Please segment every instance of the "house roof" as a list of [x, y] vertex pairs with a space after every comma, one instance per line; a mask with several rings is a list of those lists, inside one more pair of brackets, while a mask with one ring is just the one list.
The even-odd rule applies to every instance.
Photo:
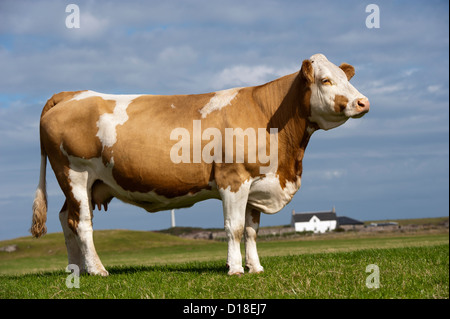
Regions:
[[339, 216], [338, 218], [337, 216], [337, 221], [338, 225], [363, 225], [364, 223], [358, 220], [353, 219], [345, 216]]
[[312, 212], [310, 213], [297, 213], [293, 215], [293, 220], [295, 223], [300, 222], [306, 222], [310, 221], [313, 216], [316, 216], [319, 220], [323, 221], [332, 220], [337, 220], [336, 213], [332, 212]]

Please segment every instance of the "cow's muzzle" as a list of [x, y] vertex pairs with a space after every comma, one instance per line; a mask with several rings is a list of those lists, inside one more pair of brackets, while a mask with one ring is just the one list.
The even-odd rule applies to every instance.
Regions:
[[357, 101], [357, 111], [360, 112], [365, 112], [365, 113], [369, 112], [370, 107], [370, 103], [368, 99], [366, 98], [362, 98]]
[[368, 99], [364, 97], [365, 98], [361, 98], [356, 101], [356, 105], [355, 110], [356, 108], [356, 114], [353, 116], [351, 116], [355, 118], [359, 118], [361, 117], [365, 114], [369, 112], [370, 108], [370, 103]]

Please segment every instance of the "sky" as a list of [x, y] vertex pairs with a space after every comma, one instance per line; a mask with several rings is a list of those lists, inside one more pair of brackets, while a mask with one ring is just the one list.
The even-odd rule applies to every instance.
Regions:
[[[290, 224], [292, 210], [302, 212], [331, 210], [334, 205], [338, 215], [363, 220], [398, 219], [449, 216], [449, 1], [297, 1], [243, 0], [219, 1], [71, 1], [79, 7], [80, 28], [67, 28], [66, 20], [74, 11], [65, 12], [68, 1], [15, 1], [1, 0], [0, 9], [0, 240], [30, 235], [32, 203], [39, 176], [40, 159], [39, 130], [40, 113], [47, 99], [57, 92], [88, 89], [105, 93], [193, 94], [210, 92], [235, 87], [259, 85], [299, 70], [303, 60], [316, 53], [324, 53], [332, 63], [351, 63], [357, 71], [351, 83], [371, 102], [371, 112], [361, 119], [351, 119], [339, 128], [314, 133], [306, 150], [303, 165], [302, 187], [287, 206], [275, 215], [261, 215], [261, 226]], [[170, 227], [170, 211], [151, 213], [113, 199], [107, 212], [94, 210], [94, 229], [158, 230]], [[177, 226], [222, 228], [223, 224], [221, 201], [209, 200], [175, 212]], [[49, 206], [47, 226], [49, 232], [61, 232], [58, 213], [64, 201], [64, 197], [48, 164], [47, 187]], [[371, 3], [378, 5], [377, 12], [365, 9]], [[378, 12], [379, 25], [372, 27]]]

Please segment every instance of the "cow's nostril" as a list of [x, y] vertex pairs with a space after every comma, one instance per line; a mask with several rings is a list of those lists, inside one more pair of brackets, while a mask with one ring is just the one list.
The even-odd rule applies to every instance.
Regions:
[[365, 110], [370, 108], [370, 103], [368, 99], [366, 98], [362, 98], [364, 99], [359, 99], [357, 102], [357, 103], [361, 110]]

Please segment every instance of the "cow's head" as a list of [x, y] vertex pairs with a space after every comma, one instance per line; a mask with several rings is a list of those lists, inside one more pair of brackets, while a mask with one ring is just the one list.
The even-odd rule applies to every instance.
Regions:
[[348, 118], [360, 118], [369, 111], [370, 105], [368, 98], [363, 95], [350, 84], [349, 81], [355, 73], [353, 66], [343, 63], [339, 67], [328, 61], [324, 55], [320, 54], [315, 54], [308, 60], [303, 61], [301, 73], [309, 84], [311, 89], [310, 106], [311, 114], [309, 118], [310, 121], [317, 124], [319, 128], [326, 130], [336, 127], [346, 122]]

